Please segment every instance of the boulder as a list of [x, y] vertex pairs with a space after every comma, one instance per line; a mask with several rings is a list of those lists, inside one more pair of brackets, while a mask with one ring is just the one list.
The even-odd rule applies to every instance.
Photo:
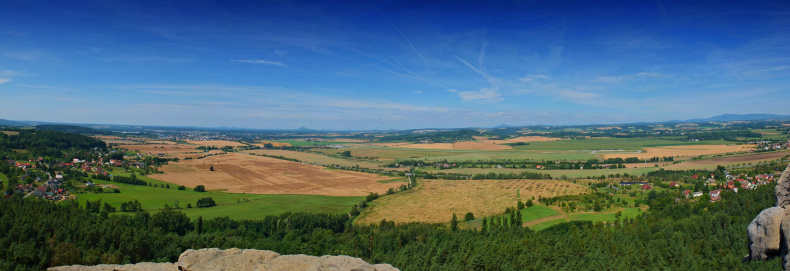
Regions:
[[780, 255], [781, 243], [781, 233], [784, 227], [783, 219], [785, 219], [785, 209], [780, 207], [772, 207], [762, 211], [747, 227], [747, 237], [749, 241], [750, 260], [766, 260]]
[[181, 254], [176, 264], [180, 270], [188, 270], [192, 271], [203, 270], [255, 270], [256, 266], [263, 265], [281, 255], [272, 251], [265, 250], [243, 249], [233, 248], [225, 250], [221, 250], [216, 248], [205, 249], [195, 250], [190, 249]]
[[248, 270], [252, 271], [297, 270], [345, 270], [368, 271], [386, 271], [399, 270], [388, 264], [382, 264], [372, 265], [361, 259], [348, 256], [326, 256], [290, 255], [281, 255], [273, 251], [235, 248], [224, 250], [213, 248], [196, 250], [188, 250], [181, 254], [177, 263], [144, 263], [121, 265], [109, 265], [83, 266], [79, 265], [55, 267], [48, 270], [77, 271], [146, 271], [150, 270], [159, 271], [191, 271], [214, 270]]
[[153, 263], [143, 262], [143, 263], [120, 265], [103, 264], [92, 266], [84, 266], [80, 265], [64, 266], [50, 268], [47, 270], [70, 271], [139, 271], [179, 271], [176, 265], [172, 263]]

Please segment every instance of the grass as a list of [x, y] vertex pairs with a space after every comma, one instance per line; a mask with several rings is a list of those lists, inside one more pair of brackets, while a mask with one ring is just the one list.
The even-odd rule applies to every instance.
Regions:
[[[594, 213], [572, 214], [568, 215], [571, 221], [577, 221], [586, 220], [594, 222], [611, 222], [615, 221], [615, 216], [616, 212], [612, 212], [608, 213]], [[627, 208], [623, 210], [621, 220], [625, 218], [633, 218], [642, 213], [641, 209], [637, 208]]]
[[589, 176], [599, 176], [603, 175], [628, 173], [630, 175], [640, 175], [644, 173], [655, 171], [660, 168], [650, 166], [646, 168], [605, 169], [565, 170], [544, 170], [522, 169], [512, 169], [504, 168], [500, 169], [496, 168], [467, 168], [459, 169], [437, 170], [429, 168], [425, 169], [424, 172], [441, 173], [452, 173], [473, 174], [494, 172], [497, 173], [520, 173], [525, 171], [542, 173], [544, 174], [548, 173], [555, 178], [560, 177], [564, 175], [570, 178], [583, 178]]
[[321, 146], [326, 145], [336, 145], [340, 144], [349, 143], [350, 142], [336, 142], [332, 141], [322, 142], [307, 141], [295, 140], [266, 140], [264, 141], [271, 142], [288, 143], [296, 147], [306, 146], [321, 145]]
[[541, 205], [534, 205], [530, 207], [521, 210], [522, 218], [522, 223], [546, 217], [548, 217], [560, 214], [560, 213], [548, 207]]
[[8, 177], [6, 176], [2, 173], [0, 173], [0, 181], [2, 181], [3, 188], [7, 187], [8, 185]]
[[[560, 213], [546, 206], [540, 205], [534, 205], [530, 207], [525, 208], [520, 211], [522, 215], [522, 223], [546, 217], [548, 217], [560, 214]], [[482, 224], [483, 217], [479, 217], [475, 219], [467, 222], [468, 227], [481, 228]], [[495, 217], [500, 218], [504, 217], [509, 220], [510, 215], [506, 215], [502, 214], [504, 215], [494, 216]], [[463, 214], [460, 215], [459, 219], [463, 219]], [[491, 219], [491, 217], [487, 217], [486, 219]]]
[[306, 195], [257, 195], [257, 198], [249, 201], [235, 204], [224, 205], [207, 208], [201, 208], [181, 209], [188, 217], [193, 218], [201, 216], [205, 219], [227, 216], [236, 220], [247, 219], [252, 220], [265, 218], [265, 216], [281, 214], [287, 212], [295, 212], [319, 213], [342, 214], [347, 213], [355, 203], [360, 201], [365, 197], [341, 197]]
[[558, 219], [552, 220], [546, 222], [531, 226], [528, 227], [531, 229], [537, 231], [547, 228], [551, 226], [566, 222], [567, 221], [563, 218]]
[[[616, 212], [602, 213], [597, 213], [569, 214], [568, 217], [570, 221], [581, 221], [604, 222], [611, 222], [615, 221], [615, 216]], [[534, 230], [541, 230], [549, 227], [555, 225], [562, 223], [567, 221], [564, 219], [557, 219], [530, 226], [530, 228]], [[622, 215], [621, 220], [627, 218], [634, 218], [639, 215], [643, 212], [640, 208], [627, 208], [622, 211]]]
[[733, 142], [721, 141], [709, 141], [689, 142], [677, 140], [669, 140], [653, 138], [593, 138], [589, 139], [581, 139], [554, 141], [534, 142], [530, 142], [530, 145], [515, 146], [514, 148], [518, 150], [610, 150], [614, 149], [627, 150], [640, 150], [646, 147], [685, 145], [707, 145], [728, 144]]
[[[351, 206], [365, 197], [339, 197], [308, 195], [262, 195], [225, 193], [217, 191], [201, 192], [195, 192], [190, 189], [184, 190], [178, 190], [176, 184], [170, 184], [170, 189], [148, 186], [131, 185], [100, 180], [93, 180], [98, 184], [110, 184], [118, 186], [121, 193], [86, 193], [79, 195], [78, 200], [81, 204], [88, 200], [92, 201], [101, 200], [119, 209], [122, 203], [135, 200], [140, 202], [143, 209], [155, 212], [162, 209], [166, 203], [172, 207], [177, 200], [182, 212], [193, 218], [201, 216], [207, 219], [223, 216], [228, 216], [235, 219], [253, 219], [286, 212], [333, 213], [344, 213], [350, 210]], [[218, 206], [209, 208], [185, 208], [189, 202], [194, 206], [199, 198], [212, 197]], [[154, 183], [166, 183], [154, 180]]]
[[399, 178], [395, 179], [391, 179], [376, 181], [379, 183], [384, 183], [401, 182], [408, 183], [408, 178]]

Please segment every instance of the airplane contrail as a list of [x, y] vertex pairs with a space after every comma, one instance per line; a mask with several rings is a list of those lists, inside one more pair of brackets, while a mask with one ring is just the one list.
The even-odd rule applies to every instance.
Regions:
[[400, 34], [416, 53], [424, 62], [428, 67], [428, 63], [427, 61], [424, 57], [410, 41], [405, 35], [402, 31], [400, 31], [398, 27], [394, 25], [394, 24], [377, 6], [377, 9], [379, 12], [390, 24]]

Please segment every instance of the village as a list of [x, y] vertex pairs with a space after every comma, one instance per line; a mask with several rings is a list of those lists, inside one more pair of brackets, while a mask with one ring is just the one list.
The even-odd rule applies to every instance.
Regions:
[[105, 185], [97, 186], [88, 179], [79, 179], [85, 184], [74, 185], [72, 181], [76, 181], [75, 175], [82, 175], [86, 178], [88, 174], [109, 178], [113, 176], [110, 172], [120, 169], [126, 171], [136, 169], [142, 171], [150, 168], [154, 163], [142, 161], [143, 155], [139, 154], [132, 157], [125, 157], [125, 159], [133, 158], [137, 160], [113, 159], [109, 157], [124, 158], [122, 151], [113, 150], [107, 153], [86, 153], [86, 155], [95, 155], [99, 159], [92, 161], [87, 161], [75, 158], [68, 162], [55, 162], [48, 165], [43, 157], [34, 160], [24, 161], [8, 160], [4, 162], [17, 169], [19, 183], [3, 197], [8, 198], [15, 194], [20, 194], [24, 197], [36, 197], [47, 200], [58, 201], [69, 199], [75, 192], [89, 190], [113, 189], [118, 192], [115, 185]]
[[[753, 176], [746, 176], [745, 172], [735, 175], [731, 175], [729, 171], [723, 171], [724, 175], [723, 181], [715, 179], [715, 175], [711, 174], [710, 178], [696, 174], [689, 176], [688, 184], [698, 180], [704, 180], [704, 184], [707, 191], [697, 191], [693, 192], [689, 189], [684, 189], [682, 193], [682, 197], [693, 199], [701, 196], [707, 193], [711, 202], [717, 202], [721, 200], [721, 194], [722, 190], [730, 190], [736, 193], [740, 190], [753, 190], [760, 186], [775, 182], [781, 174], [781, 172], [762, 174], [756, 174]], [[652, 190], [655, 188], [645, 181], [638, 182], [620, 181], [619, 186], [609, 185], [606, 187], [614, 191], [621, 191], [621, 187], [639, 186], [639, 190], [646, 191]], [[667, 184], [661, 183], [660, 185], [676, 189], [680, 188], [683, 186], [675, 180]]]

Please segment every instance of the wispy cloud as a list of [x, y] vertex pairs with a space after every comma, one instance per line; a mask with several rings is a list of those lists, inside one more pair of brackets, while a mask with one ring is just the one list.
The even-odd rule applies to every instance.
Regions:
[[473, 101], [484, 102], [497, 102], [503, 100], [499, 92], [503, 82], [499, 79], [489, 75], [484, 69], [483, 60], [485, 55], [484, 50], [485, 52], [486, 43], [482, 44], [481, 51], [478, 55], [478, 62], [480, 63], [479, 67], [475, 67], [467, 61], [457, 56], [453, 56], [459, 61], [475, 72], [481, 75], [489, 84], [489, 86], [478, 91], [463, 91], [457, 92], [460, 98], [465, 102]]
[[618, 83], [630, 80], [648, 78], [661, 76], [659, 73], [651, 72], [641, 72], [639, 73], [631, 74], [627, 75], [613, 76], [605, 76], [597, 77], [591, 81], [593, 82], [604, 83]]
[[11, 79], [4, 78], [0, 78], [0, 84], [3, 84], [11, 81]]
[[595, 93], [585, 92], [573, 90], [565, 89], [566, 90], [561, 90], [557, 92], [558, 96], [564, 99], [565, 100], [587, 100], [599, 98], [602, 95]]
[[39, 59], [39, 58], [43, 57], [44, 53], [42, 51], [38, 50], [27, 50], [21, 51], [9, 50], [1, 53], [4, 57], [21, 60], [30, 61], [34, 61]]
[[288, 67], [287, 65], [281, 62], [277, 61], [273, 61], [256, 59], [246, 59], [244, 60], [233, 60], [231, 61], [242, 63], [258, 64], [269, 65], [284, 67]]
[[181, 58], [175, 58], [159, 56], [119, 56], [115, 57], [111, 57], [101, 58], [96, 59], [100, 61], [111, 62], [117, 62], [140, 63], [156, 62], [173, 63], [185, 63], [194, 61], [193, 59]]
[[416, 91], [413, 91], [413, 93], [418, 94], [423, 94], [423, 91], [418, 90], [414, 90]]
[[541, 74], [537, 74], [535, 75], [528, 75], [524, 77], [520, 78], [518, 78], [519, 81], [526, 82], [533, 82], [537, 80], [544, 79], [549, 79], [549, 76]]
[[458, 92], [458, 94], [464, 102], [474, 101], [487, 102], [494, 102], [503, 100], [497, 90], [493, 89], [484, 88], [479, 91], [466, 91]]

